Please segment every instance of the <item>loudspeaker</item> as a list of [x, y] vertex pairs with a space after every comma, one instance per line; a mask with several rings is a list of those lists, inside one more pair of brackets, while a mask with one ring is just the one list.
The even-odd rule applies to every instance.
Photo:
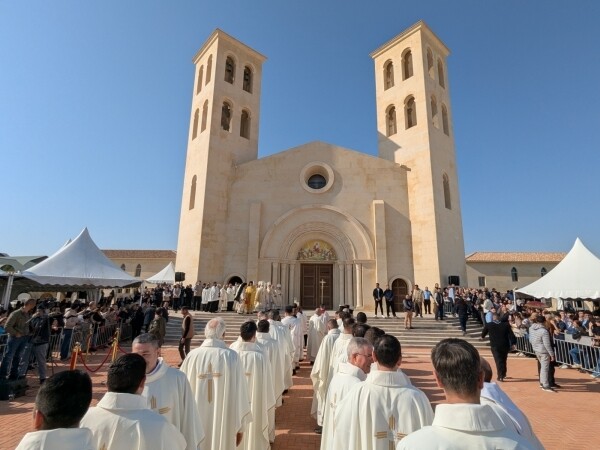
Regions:
[[460, 286], [460, 277], [455, 275], [452, 275], [448, 277], [448, 284], [450, 285], [454, 284], [456, 286]]
[[185, 273], [183, 272], [175, 272], [175, 282], [181, 282], [185, 281]]

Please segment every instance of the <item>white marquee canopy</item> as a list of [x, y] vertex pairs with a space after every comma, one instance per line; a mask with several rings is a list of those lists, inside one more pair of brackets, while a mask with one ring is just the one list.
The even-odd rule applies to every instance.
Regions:
[[142, 281], [128, 274], [108, 259], [91, 238], [86, 227], [74, 240], [66, 244], [50, 257], [29, 269], [22, 272], [22, 276], [45, 286], [66, 286], [83, 289], [87, 288], [124, 287], [138, 284]]
[[164, 283], [173, 284], [175, 283], [175, 267], [172, 261], [166, 267], [156, 274], [146, 280], [147, 282], [155, 284], [160, 284]]
[[600, 259], [584, 246], [578, 237], [572, 248], [562, 261], [553, 269], [540, 279], [522, 288], [515, 291], [538, 298], [585, 299], [600, 299]]

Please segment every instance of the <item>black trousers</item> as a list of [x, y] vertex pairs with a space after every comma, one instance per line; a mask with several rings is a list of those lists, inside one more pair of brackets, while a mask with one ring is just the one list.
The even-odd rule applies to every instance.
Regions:
[[424, 300], [424, 310], [426, 314], [431, 314], [431, 300]]
[[383, 311], [382, 300], [375, 300], [375, 315], [377, 315], [377, 311], [378, 307], [379, 307], [381, 311], [381, 315], [383, 316]]
[[194, 296], [193, 299], [193, 310], [196, 311], [200, 311], [201, 307], [201, 303], [202, 297], [200, 296]]
[[396, 317], [396, 314], [393, 302], [393, 300], [386, 300], [386, 312], [388, 317], [390, 317], [390, 311], [391, 311], [393, 316]]
[[179, 353], [182, 361], [185, 359], [186, 355], [190, 352], [191, 342], [192, 338], [185, 338], [183, 344], [180, 339], [180, 342], [178, 348]]
[[497, 378], [505, 378], [507, 371], [507, 358], [509, 350], [510, 349], [504, 348], [491, 347], [491, 351], [496, 365], [497, 373]]

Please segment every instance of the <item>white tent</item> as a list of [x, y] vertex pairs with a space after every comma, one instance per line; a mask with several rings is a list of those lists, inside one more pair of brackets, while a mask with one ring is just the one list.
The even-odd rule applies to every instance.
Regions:
[[131, 276], [110, 261], [92, 240], [86, 227], [73, 241], [65, 245], [47, 259], [29, 269], [22, 272], [22, 276], [45, 286], [62, 286], [80, 290], [92, 288], [113, 287], [124, 287], [139, 284], [141, 280]]
[[172, 261], [166, 267], [156, 274], [146, 280], [147, 282], [155, 284], [160, 284], [164, 283], [173, 284], [175, 283], [175, 267]]
[[600, 298], [600, 259], [587, 249], [578, 237], [570, 251], [560, 263], [543, 277], [527, 286], [516, 290], [517, 293], [523, 293], [538, 298], [591, 299]]

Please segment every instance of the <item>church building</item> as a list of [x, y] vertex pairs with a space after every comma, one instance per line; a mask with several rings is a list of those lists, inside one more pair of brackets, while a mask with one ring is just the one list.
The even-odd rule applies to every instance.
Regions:
[[372, 292], [376, 284], [392, 287], [397, 302], [418, 283], [419, 287], [466, 283], [465, 255], [446, 60], [450, 51], [422, 20], [373, 51], [378, 139], [378, 157], [323, 142], [312, 142], [258, 159], [258, 138], [263, 55], [217, 28], [194, 57], [195, 71], [177, 250], [176, 270], [186, 274], [186, 282], [268, 281], [281, 285], [285, 303], [297, 300], [307, 309], [324, 303], [330, 309], [346, 303], [358, 309], [373, 309]]

